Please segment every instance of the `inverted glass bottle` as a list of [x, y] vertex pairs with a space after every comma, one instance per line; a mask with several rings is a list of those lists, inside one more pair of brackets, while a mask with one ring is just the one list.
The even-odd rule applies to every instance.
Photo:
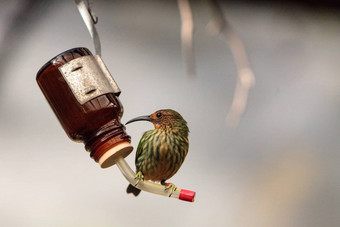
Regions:
[[123, 113], [123, 108], [118, 98], [120, 91], [99, 56], [93, 56], [89, 50], [85, 48], [74, 48], [58, 55], [43, 66], [39, 71], [36, 78], [38, 84], [69, 138], [75, 141], [84, 143], [86, 150], [90, 152], [90, 156], [104, 168], [108, 167], [114, 164], [117, 157], [126, 157], [132, 150], [130, 143], [130, 136], [126, 134], [124, 125], [121, 124], [120, 119]]

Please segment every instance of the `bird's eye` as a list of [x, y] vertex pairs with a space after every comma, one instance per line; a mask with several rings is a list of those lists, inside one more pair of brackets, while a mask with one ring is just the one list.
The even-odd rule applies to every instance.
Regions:
[[160, 113], [157, 113], [156, 115], [158, 118], [162, 116], [162, 113], [158, 112]]

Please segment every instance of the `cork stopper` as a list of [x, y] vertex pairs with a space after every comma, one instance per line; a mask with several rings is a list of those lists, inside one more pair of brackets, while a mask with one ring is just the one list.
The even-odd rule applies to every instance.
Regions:
[[128, 156], [131, 152], [133, 149], [133, 148], [129, 142], [123, 142], [115, 146], [107, 151], [99, 158], [98, 162], [102, 168], [107, 168], [115, 164], [118, 157], [122, 157], [124, 158]]

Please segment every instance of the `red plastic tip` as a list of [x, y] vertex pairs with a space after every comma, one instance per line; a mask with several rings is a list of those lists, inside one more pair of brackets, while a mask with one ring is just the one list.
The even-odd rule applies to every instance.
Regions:
[[184, 189], [181, 189], [179, 197], [180, 200], [182, 200], [190, 202], [194, 202], [194, 200], [196, 192]]
[[[189, 202], [194, 202], [194, 200], [196, 192], [184, 189], [181, 189], [179, 197], [180, 200], [183, 200]], [[167, 183], [167, 187], [168, 186], [172, 183]]]

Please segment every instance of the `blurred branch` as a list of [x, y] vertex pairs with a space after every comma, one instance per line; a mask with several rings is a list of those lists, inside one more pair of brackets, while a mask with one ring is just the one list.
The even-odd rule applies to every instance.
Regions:
[[178, 5], [180, 13], [181, 21], [181, 31], [182, 51], [182, 55], [186, 70], [188, 76], [195, 76], [196, 72], [195, 71], [195, 63], [193, 51], [193, 32], [194, 26], [191, 8], [190, 5], [189, 0], [178, 0]]
[[247, 101], [250, 88], [255, 84], [255, 78], [251, 69], [249, 63], [246, 51], [241, 39], [240, 38], [233, 28], [228, 22], [224, 15], [223, 11], [217, 0], [208, 0], [208, 4], [211, 11], [212, 21], [208, 25], [208, 30], [210, 33], [221, 34], [224, 36], [230, 48], [237, 67], [238, 77], [234, 93], [233, 101], [226, 119], [228, 126], [236, 127], [242, 117], [247, 105]]

